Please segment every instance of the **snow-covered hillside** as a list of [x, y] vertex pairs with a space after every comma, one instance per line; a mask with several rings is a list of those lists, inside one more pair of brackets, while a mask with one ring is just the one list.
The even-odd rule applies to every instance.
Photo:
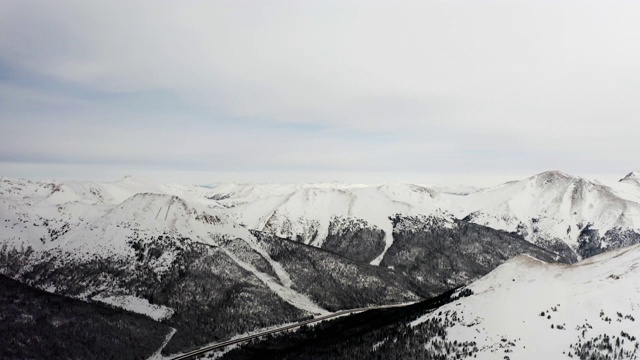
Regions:
[[[459, 217], [465, 217], [470, 221], [497, 229], [520, 233], [529, 241], [557, 250], [559, 245], [564, 243], [584, 258], [600, 251], [600, 248], [615, 248], [629, 244], [631, 238], [640, 239], [640, 204], [627, 197], [623, 196], [619, 190], [581, 178], [554, 171], [539, 174], [523, 180], [510, 182], [496, 187], [475, 192], [457, 199], [458, 210], [452, 209]], [[627, 189], [627, 196], [634, 193]]]
[[[640, 244], [629, 247], [601, 254], [572, 265], [551, 264], [526, 256], [518, 256], [505, 263], [481, 279], [466, 287], [471, 290], [473, 294], [446, 305], [412, 322], [412, 327], [434, 318], [447, 325], [446, 341], [461, 343], [473, 343], [477, 350], [477, 359], [558, 359], [581, 358], [640, 359], [640, 281]], [[590, 357], [599, 354], [603, 357]]]
[[217, 240], [223, 236], [242, 238], [251, 238], [248, 230], [235, 224], [224, 215], [185, 200], [175, 195], [158, 194], [145, 192], [136, 194], [111, 208], [103, 215], [74, 228], [55, 241], [47, 242], [44, 249], [49, 250], [59, 249], [73, 253], [77, 258], [87, 253], [93, 256], [98, 255], [106, 257], [113, 255], [126, 255], [132, 253], [133, 249], [128, 243], [133, 237], [153, 238], [163, 235], [179, 235], [206, 244], [216, 244]]
[[625, 177], [619, 180], [620, 184], [621, 183], [631, 184], [636, 186], [640, 186], [640, 172], [633, 171], [625, 176]]
[[[555, 171], [542, 173], [526, 179], [503, 184], [496, 187], [463, 194], [452, 194], [413, 184], [367, 185], [333, 183], [317, 184], [221, 184], [208, 188], [189, 185], [155, 183], [151, 180], [127, 176], [115, 182], [105, 183], [73, 181], [59, 182], [37, 182], [5, 178], [0, 181], [0, 213], [3, 229], [2, 243], [19, 244], [37, 249], [47, 248], [47, 242], [104, 215], [126, 200], [139, 193], [151, 193], [177, 196], [202, 209], [224, 215], [241, 226], [331, 250], [352, 258], [355, 251], [362, 254], [357, 258], [378, 266], [394, 241], [392, 219], [397, 213], [406, 216], [453, 216], [482, 225], [519, 234], [528, 241], [568, 257], [588, 257], [609, 248], [616, 248], [640, 241], [640, 176], [632, 172], [612, 187]], [[341, 243], [336, 239], [350, 239], [348, 244]]]
[[[253, 274], [285, 301], [302, 310], [317, 313], [326, 312], [304, 296], [291, 288], [292, 284], [288, 274], [257, 245], [254, 236], [245, 228], [236, 224], [224, 215], [196, 203], [190, 203], [175, 195], [141, 192], [150, 188], [159, 191], [167, 190], [152, 183], [143, 183], [126, 178], [126, 185], [121, 182], [104, 186], [88, 184], [63, 185], [38, 203], [38, 210], [52, 214], [51, 220], [43, 220], [42, 228], [46, 229], [48, 224], [63, 216], [59, 211], [66, 206], [78, 211], [80, 203], [85, 208], [97, 207], [98, 211], [86, 218], [78, 213], [69, 215], [69, 221], [75, 226], [68, 225], [57, 236], [37, 242], [36, 253], [44, 252], [62, 266], [93, 261], [119, 261], [137, 258], [147, 258], [145, 266], [160, 276], [170, 271], [181, 251], [185, 240], [221, 248], [237, 265]], [[119, 295], [123, 292], [131, 292], [115, 279], [116, 284], [100, 290], [101, 297]], [[110, 207], [104, 203], [110, 203], [130, 194], [134, 194], [115, 206]], [[159, 240], [165, 241], [156, 248], [148, 249]], [[166, 243], [170, 239], [179, 239], [180, 243]], [[92, 292], [97, 291], [89, 286], [85, 290]], [[130, 270], [135, 269], [135, 263], [130, 263]], [[49, 200], [55, 196], [54, 207]], [[71, 201], [61, 203], [61, 197]], [[153, 256], [149, 256], [150, 251], [156, 252]], [[128, 310], [137, 311], [135, 306]], [[92, 207], [88, 201], [95, 201]]]
[[[0, 270], [3, 274], [48, 291], [91, 301], [103, 302], [153, 317], [179, 330], [167, 347], [167, 351], [175, 351], [256, 328], [288, 322], [310, 315], [327, 313], [327, 307], [335, 310], [384, 303], [404, 302], [418, 299], [413, 285], [403, 276], [386, 269], [356, 263], [316, 248], [302, 249], [302, 243], [287, 244], [281, 239], [269, 243], [259, 242], [255, 235], [219, 210], [223, 208], [207, 197], [210, 193], [204, 188], [173, 185], [168, 186], [127, 178], [110, 184], [33, 182], [3, 178], [0, 196], [2, 223], [5, 231], [1, 233]], [[321, 273], [308, 273], [309, 267], [322, 269]], [[295, 261], [296, 256], [303, 259], [304, 266]], [[195, 321], [202, 318], [209, 319], [204, 324]], [[281, 257], [277, 262], [271, 254]], [[233, 314], [243, 313], [240, 319]], [[290, 256], [281, 258], [286, 251]]]
[[621, 179], [615, 184], [612, 185], [612, 189], [616, 194], [618, 196], [635, 202], [640, 203], [640, 172], [631, 172]]
[[[184, 196], [187, 192], [184, 188], [173, 185], [161, 185], [148, 179], [126, 176], [117, 181], [104, 183], [84, 181], [32, 181], [2, 177], [0, 181], [0, 226], [3, 230], [0, 242], [15, 246], [22, 245], [38, 250], [46, 248], [48, 242], [55, 240], [62, 235], [79, 226], [90, 222], [106, 214], [117, 205], [137, 194], [144, 193], [167, 194]], [[196, 188], [189, 185], [188, 189]]]
[[236, 185], [229, 184], [214, 188], [217, 197], [231, 216], [251, 228], [272, 233], [278, 236], [297, 240], [321, 248], [330, 235], [354, 224], [383, 232], [384, 246], [371, 263], [377, 266], [393, 242], [393, 227], [389, 217], [397, 213], [409, 215], [428, 215], [450, 207], [437, 192], [421, 186], [408, 184], [388, 185], [370, 185], [314, 184], [286, 186], [282, 185]]
[[391, 217], [398, 213], [409, 216], [414, 215], [454, 214], [458, 218], [505, 231], [517, 233], [531, 242], [566, 256], [587, 257], [608, 249], [629, 245], [640, 241], [640, 177], [633, 172], [613, 187], [551, 170], [522, 180], [507, 183], [491, 188], [465, 193], [440, 192], [427, 187], [409, 184], [381, 185], [309, 184], [287, 185], [227, 184], [214, 187], [212, 199], [217, 199], [224, 212], [250, 228], [268, 232], [323, 248], [332, 231], [344, 233], [345, 226], [359, 226], [383, 233], [384, 247], [370, 263], [378, 265], [393, 242]]
[[[144, 260], [146, 266], [159, 276], [163, 276], [175, 266], [184, 248], [184, 242], [199, 243], [217, 249], [239, 267], [253, 275], [284, 301], [305, 312], [313, 314], [326, 313], [326, 311], [305, 295], [294, 289], [296, 285], [280, 263], [273, 260], [249, 230], [229, 219], [226, 215], [197, 203], [185, 200], [175, 195], [144, 193], [137, 193], [121, 203], [106, 210], [103, 215], [94, 217], [68, 229], [57, 237], [45, 242], [35, 252], [39, 254], [43, 252], [61, 266], [66, 266], [69, 262], [74, 264], [99, 260], [118, 261], [132, 259]], [[100, 292], [109, 295], [129, 291], [120, 284], [115, 288], [100, 289]], [[405, 291], [407, 298], [416, 297], [409, 291]], [[129, 266], [132, 271], [136, 265], [133, 261]], [[87, 288], [88, 292], [96, 289]]]
[[[551, 172], [467, 194], [454, 194], [412, 184], [379, 185], [321, 184], [266, 185], [256, 184], [224, 184], [208, 187], [174, 184], [161, 185], [148, 179], [126, 177], [111, 183], [72, 181], [34, 181], [0, 178], [0, 272], [13, 278], [52, 292], [102, 302], [149, 315], [178, 329], [165, 351], [174, 352], [221, 337], [339, 309], [416, 300], [476, 280], [516, 254], [529, 254], [548, 261], [574, 262], [577, 253], [585, 257], [640, 241], [640, 191], [633, 173], [612, 187], [556, 172]], [[195, 321], [202, 318], [210, 319], [205, 323]]]
[[4, 233], [0, 242], [22, 243], [35, 249], [43, 248], [48, 241], [104, 215], [117, 205], [139, 193], [151, 193], [177, 196], [200, 208], [219, 213], [248, 229], [262, 231], [350, 256], [344, 245], [335, 240], [348, 238], [351, 244], [358, 241], [370, 248], [360, 259], [378, 266], [394, 241], [392, 219], [397, 213], [406, 216], [453, 215], [481, 225], [519, 234], [530, 242], [567, 256], [588, 257], [609, 248], [616, 248], [638, 242], [640, 238], [640, 175], [631, 172], [617, 184], [609, 186], [552, 170], [529, 178], [470, 193], [454, 194], [412, 184], [367, 185], [332, 183], [316, 184], [220, 184], [210, 188], [176, 184], [161, 185], [150, 180], [128, 176], [111, 183], [70, 181], [64, 182], [33, 182], [17, 179], [2, 178], [0, 185], [0, 215], [3, 221]]

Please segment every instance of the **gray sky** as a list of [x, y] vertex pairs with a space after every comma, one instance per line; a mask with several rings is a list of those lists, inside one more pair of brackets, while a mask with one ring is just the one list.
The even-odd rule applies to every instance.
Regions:
[[160, 180], [189, 182], [238, 181], [428, 181], [434, 177], [523, 176], [554, 168], [575, 174], [611, 173], [621, 175], [640, 167], [640, 2], [636, 1], [266, 1], [44, 1], [4, 0], [0, 2], [0, 176], [109, 179], [128, 173], [152, 176]]

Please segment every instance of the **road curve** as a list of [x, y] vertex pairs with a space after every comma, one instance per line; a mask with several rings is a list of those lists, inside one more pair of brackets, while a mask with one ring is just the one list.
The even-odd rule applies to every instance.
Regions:
[[209, 345], [200, 348], [171, 358], [171, 360], [183, 360], [190, 359], [196, 356], [221, 348], [231, 345], [243, 342], [259, 337], [292, 329], [308, 324], [317, 322], [336, 317], [371, 310], [391, 308], [407, 306], [415, 303], [407, 303], [392, 305], [385, 305], [344, 310], [297, 323], [273, 329], [268, 330], [258, 333]]

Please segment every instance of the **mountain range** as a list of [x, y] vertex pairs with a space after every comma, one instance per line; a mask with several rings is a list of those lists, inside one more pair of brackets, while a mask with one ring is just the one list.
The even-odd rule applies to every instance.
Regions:
[[410, 306], [394, 309], [370, 311], [303, 329], [293, 334], [285, 334], [255, 342], [220, 355], [226, 360], [260, 359], [331, 359], [335, 358], [400, 359], [640, 359], [640, 328], [638, 314], [640, 287], [637, 280], [640, 273], [640, 244], [600, 254], [571, 265], [544, 262], [527, 255], [516, 256], [472, 284]]
[[[114, 307], [144, 315], [164, 326], [168, 342], [161, 348], [163, 355], [172, 354], [242, 333], [349, 308], [419, 301], [464, 285], [476, 294], [483, 293], [472, 283], [486, 275], [533, 258], [555, 266], [581, 266], [593, 256], [640, 242], [640, 175], [631, 172], [613, 187], [555, 171], [460, 195], [416, 184], [357, 185], [349, 184], [219, 184], [208, 187], [160, 183], [128, 176], [111, 183], [72, 181], [32, 181], [2, 177], [0, 181], [0, 273], [25, 284], [55, 294]], [[533, 280], [542, 281], [542, 275], [536, 273]]]

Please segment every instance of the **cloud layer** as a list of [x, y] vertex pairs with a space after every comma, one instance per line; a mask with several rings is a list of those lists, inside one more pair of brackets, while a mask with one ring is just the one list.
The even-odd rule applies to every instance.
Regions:
[[0, 3], [0, 163], [102, 165], [190, 171], [251, 172], [368, 172], [479, 173], [532, 172], [556, 168], [571, 172], [623, 172], [638, 167], [640, 119], [640, 22], [640, 3], [629, 1], [481, 1], [392, 2], [388, 1], [55, 1], [4, 1]]

